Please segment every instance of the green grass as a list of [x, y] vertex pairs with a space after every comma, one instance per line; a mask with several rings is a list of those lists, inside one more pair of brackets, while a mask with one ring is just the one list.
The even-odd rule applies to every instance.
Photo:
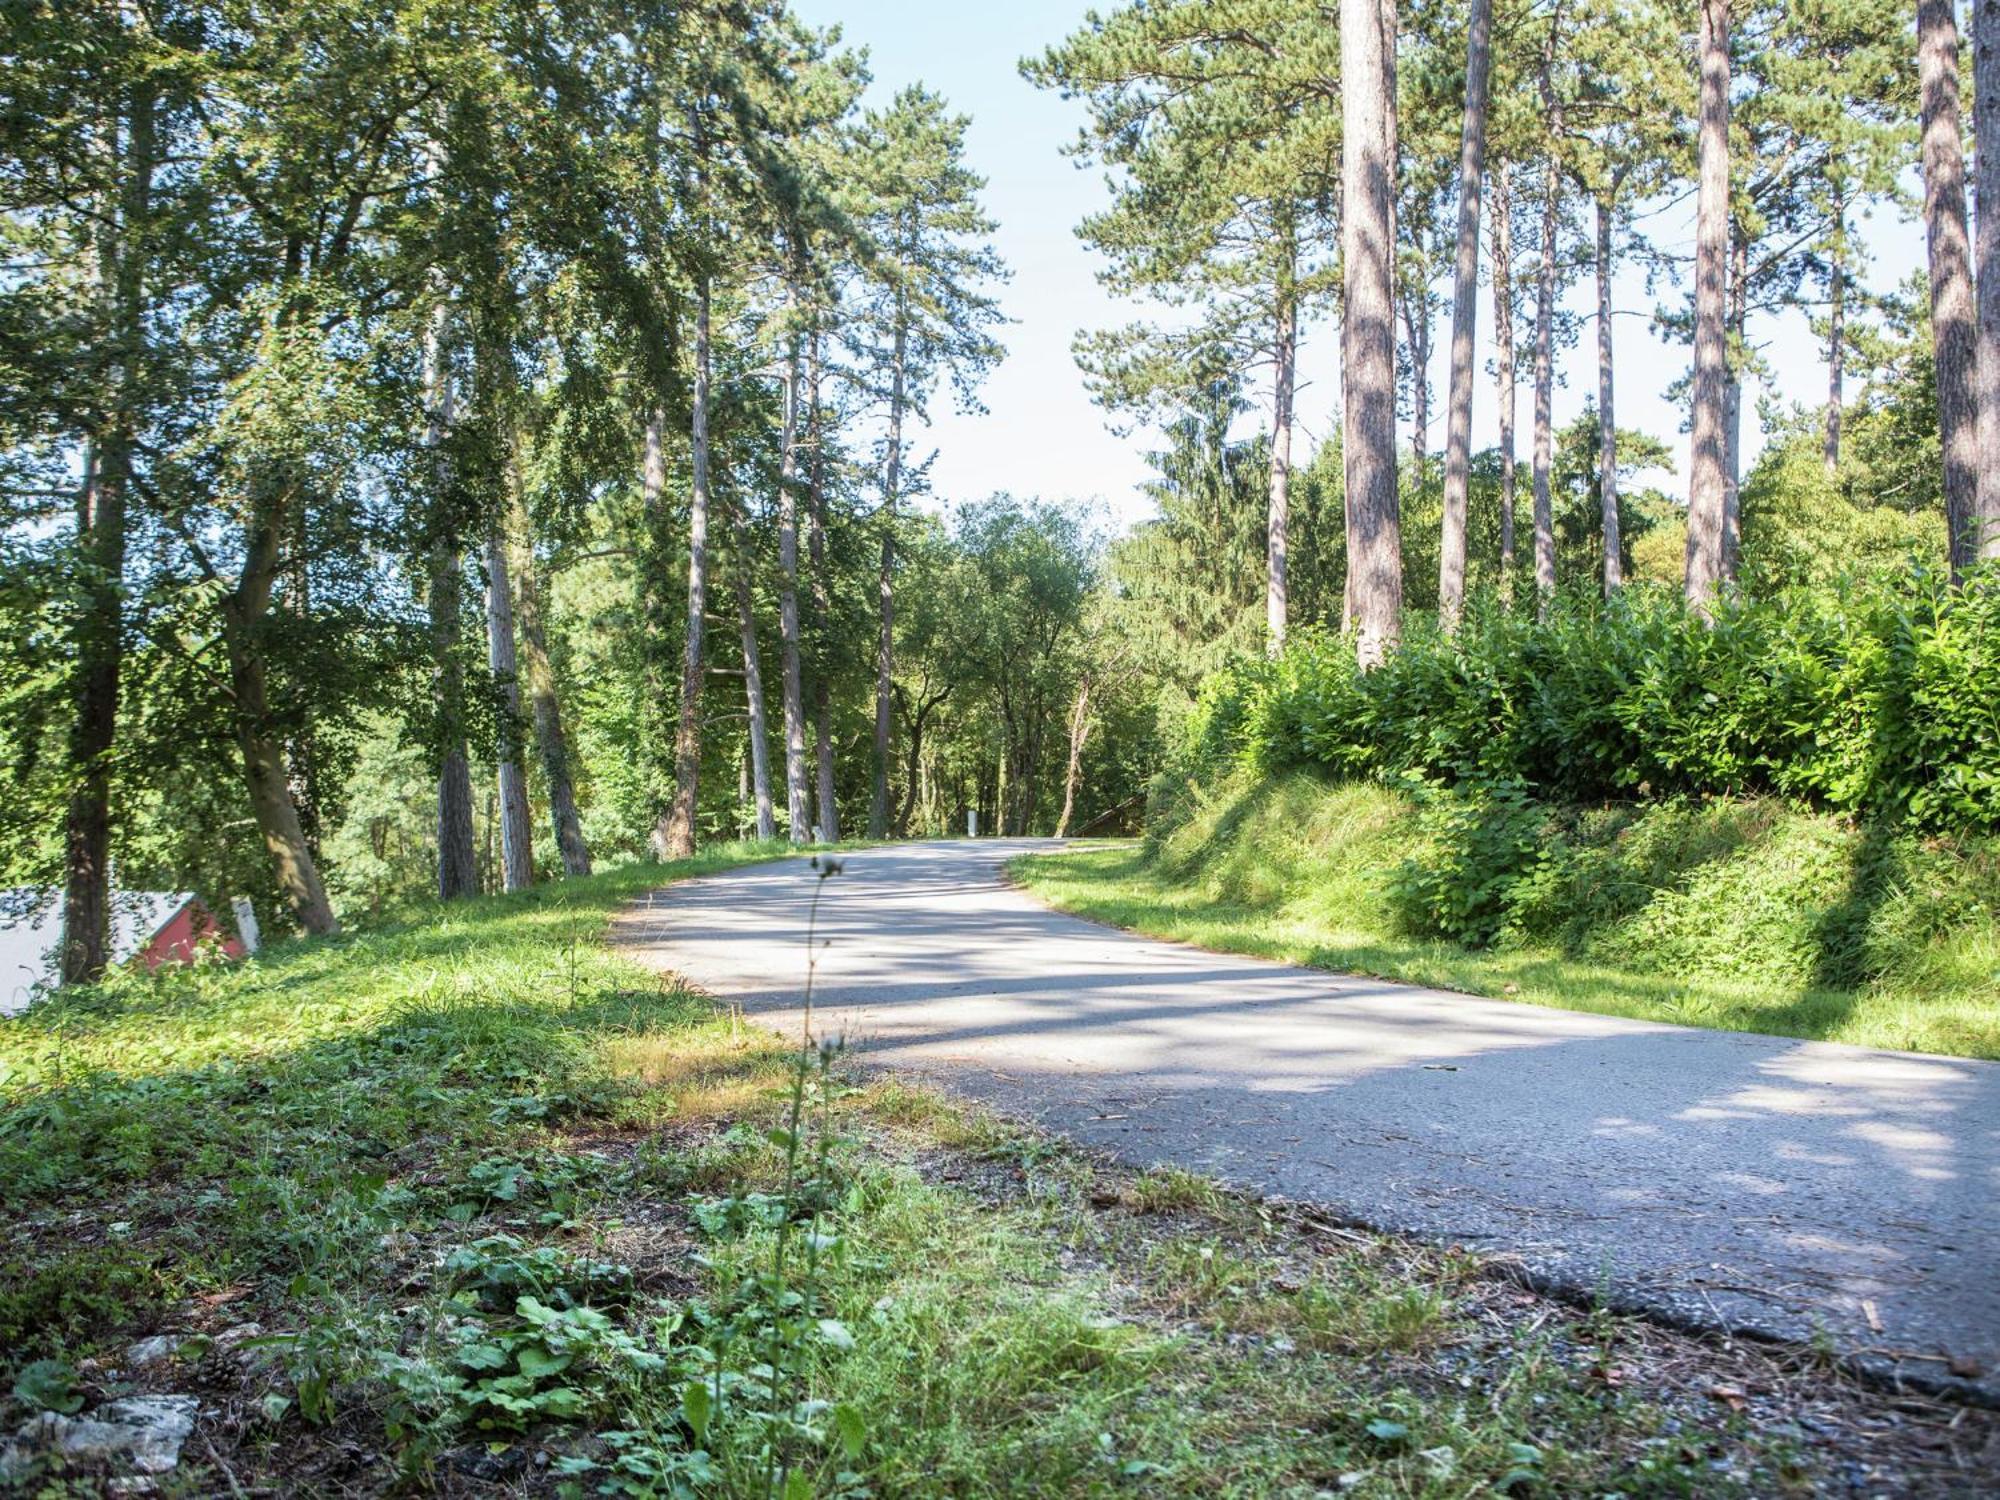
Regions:
[[[166, 1493], [793, 1495], [1759, 1495], [1829, 1491], [1858, 1463], [1881, 1489], [1963, 1486], [1989, 1423], [1911, 1407], [1909, 1446], [1862, 1428], [1869, 1396], [1811, 1361], [1715, 1345], [1540, 1299], [1460, 1255], [1324, 1226], [1173, 1168], [1115, 1173], [1024, 1127], [888, 1079], [852, 1083], [838, 1058], [800, 1053], [604, 946], [609, 914], [649, 885], [769, 852], [730, 849], [678, 867], [639, 866], [455, 907], [335, 941], [279, 945], [245, 964], [163, 972], [61, 997], [0, 1028], [0, 1393], [0, 1433], [17, 1429], [38, 1401], [191, 1391], [206, 1411]], [[45, 1456], [13, 1482], [42, 1496], [102, 1493], [106, 1475]], [[154, 1333], [177, 1338], [174, 1358], [133, 1370], [126, 1346]]]
[[[1493, 855], [1401, 795], [1368, 783], [1331, 784], [1304, 774], [1265, 780], [1243, 775], [1208, 790], [1192, 790], [1146, 841], [1021, 859], [1013, 872], [1036, 896], [1062, 909], [1141, 932], [1209, 947], [1553, 1007], [1661, 1021], [1963, 1056], [2000, 1058], [2000, 847], [1993, 842], [1902, 839], [1763, 801], [1534, 815], [1524, 854]], [[1496, 934], [1490, 946], [1472, 946], [1433, 935], [1434, 909], [1456, 900]], [[1476, 884], [1491, 857], [1515, 860], [1492, 884]]]

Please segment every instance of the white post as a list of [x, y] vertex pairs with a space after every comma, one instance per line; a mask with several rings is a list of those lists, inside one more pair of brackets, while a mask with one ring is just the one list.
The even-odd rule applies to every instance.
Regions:
[[978, 816], [975, 808], [967, 808], [967, 837], [978, 837]]
[[253, 906], [247, 898], [235, 897], [230, 900], [239, 935], [246, 952], [255, 954], [260, 946], [260, 935]]

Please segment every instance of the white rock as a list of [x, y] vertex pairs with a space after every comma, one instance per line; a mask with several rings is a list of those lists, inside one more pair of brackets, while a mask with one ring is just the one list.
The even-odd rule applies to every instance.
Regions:
[[142, 1368], [168, 1360], [177, 1354], [183, 1341], [182, 1335], [173, 1334], [159, 1334], [140, 1340], [129, 1346], [123, 1359], [127, 1367], [135, 1369]]
[[192, 1431], [199, 1400], [189, 1395], [143, 1395], [108, 1402], [84, 1417], [43, 1412], [20, 1428], [16, 1440], [0, 1457], [0, 1474], [9, 1474], [23, 1467], [35, 1451], [53, 1451], [75, 1460], [111, 1462], [149, 1476], [169, 1472], [177, 1466], [182, 1446]]

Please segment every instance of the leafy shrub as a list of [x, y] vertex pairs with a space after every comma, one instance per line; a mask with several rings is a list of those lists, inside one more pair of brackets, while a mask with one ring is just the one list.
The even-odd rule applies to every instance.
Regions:
[[1277, 661], [1240, 662], [1205, 685], [1182, 744], [1182, 778], [1234, 761], [1268, 772], [1298, 766], [1395, 783], [1406, 777], [1473, 789], [1514, 785], [1542, 801], [1572, 805], [1679, 797], [1778, 795], [1796, 803], [1962, 832], [2000, 829], [2000, 579], [1953, 590], [1943, 579], [1911, 570], [1888, 580], [1727, 604], [1705, 625], [1669, 590], [1633, 587], [1607, 603], [1583, 593], [1564, 594], [1541, 619], [1486, 599], [1454, 636], [1418, 621], [1399, 650], [1371, 673], [1358, 671], [1349, 642], [1305, 634]]
[[1427, 798], [1422, 818], [1423, 844], [1391, 877], [1391, 894], [1401, 926], [1413, 935], [1446, 937], [1472, 947], [1491, 945], [1509, 918], [1515, 888], [1537, 864], [1548, 814], [1536, 806], [1518, 783], [1481, 786], [1474, 795], [1446, 794]]

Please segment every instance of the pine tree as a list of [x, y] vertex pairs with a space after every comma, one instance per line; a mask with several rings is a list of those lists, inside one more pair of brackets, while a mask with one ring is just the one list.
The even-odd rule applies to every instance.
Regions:
[[950, 379], [962, 404], [975, 408], [974, 382], [1002, 356], [991, 331], [1002, 319], [985, 287], [1005, 274], [987, 239], [994, 227], [977, 202], [984, 181], [964, 164], [967, 118], [951, 114], [940, 97], [919, 87], [901, 92], [887, 110], [870, 114], [863, 130], [870, 198], [865, 224], [874, 246], [873, 279], [860, 330], [886, 419], [877, 520], [880, 554], [877, 581], [878, 627], [874, 734], [871, 758], [870, 838], [888, 834], [893, 691], [895, 528], [905, 493], [905, 422], [925, 419], [931, 392], [940, 376]]

